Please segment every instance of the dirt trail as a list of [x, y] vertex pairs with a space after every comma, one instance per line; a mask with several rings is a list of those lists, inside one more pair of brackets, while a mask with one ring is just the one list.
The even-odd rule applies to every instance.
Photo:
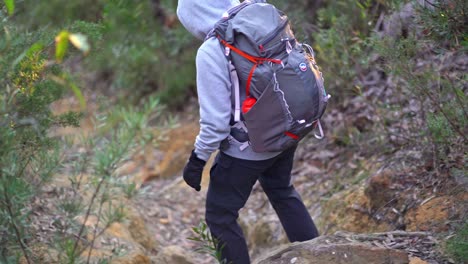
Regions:
[[[322, 234], [330, 234], [339, 229], [358, 233], [381, 232], [397, 230], [405, 226], [415, 226], [416, 232], [420, 224], [429, 225], [429, 232], [432, 225], [448, 229], [448, 219], [461, 219], [463, 210], [453, 210], [449, 208], [464, 208], [453, 201], [464, 201], [468, 207], [468, 196], [445, 197], [446, 193], [442, 187], [451, 185], [441, 182], [432, 171], [428, 171], [423, 158], [408, 159], [408, 155], [416, 157], [424, 157], [423, 152], [419, 150], [402, 150], [389, 157], [383, 154], [379, 156], [363, 146], [360, 150], [341, 145], [338, 136], [345, 122], [351, 116], [353, 124], [362, 119], [361, 115], [348, 115], [332, 109], [323, 120], [329, 134], [324, 140], [318, 141], [311, 136], [301, 142], [296, 152], [293, 174], [293, 182]], [[210, 168], [214, 155], [205, 168], [201, 192], [197, 192], [186, 185], [181, 176], [182, 169], [193, 147], [193, 143], [198, 130], [198, 119], [194, 114], [196, 110], [184, 111], [185, 118], [179, 121], [179, 126], [169, 131], [157, 145], [147, 146], [144, 152], [136, 155], [118, 171], [120, 175], [131, 175], [138, 184], [142, 183], [139, 194], [128, 203], [143, 219], [149, 234], [156, 243], [155, 250], [149, 253], [153, 256], [163, 249], [172, 246], [177, 246], [183, 249], [185, 254], [193, 253], [197, 245], [186, 238], [193, 235], [191, 229], [199, 224], [204, 218], [204, 208]], [[286, 237], [274, 212], [260, 186], [256, 184], [246, 205], [241, 211], [239, 221], [244, 231], [253, 261], [276, 246], [287, 243]], [[431, 205], [431, 212], [440, 212], [444, 217], [436, 222], [420, 223], [415, 220], [424, 219], [434, 217], [405, 218], [407, 212], [413, 210], [416, 216], [427, 212], [418, 208], [426, 203]], [[413, 249], [408, 245], [408, 249], [414, 250], [416, 256], [426, 256], [431, 255], [430, 259], [440, 258], [431, 246], [421, 249]], [[210, 256], [194, 253], [192, 258], [194, 263], [206, 264], [217, 263]], [[359, 108], [359, 113], [366, 113], [359, 101], [353, 102], [354, 108], [347, 108], [351, 112]], [[394, 169], [381, 173], [377, 172], [383, 165]], [[439, 204], [429, 203], [429, 197], [433, 201], [443, 201]], [[68, 134], [74, 131], [58, 131], [63, 134]], [[402, 213], [395, 217], [399, 209]]]
[[[400, 163], [398, 153], [394, 154], [394, 164], [395, 171], [390, 171], [380, 174], [379, 169], [388, 162], [388, 158], [371, 155], [338, 145], [332, 137], [319, 141], [311, 137], [301, 142], [296, 152], [293, 174], [293, 182], [322, 234], [329, 234], [341, 229], [358, 233], [381, 232], [400, 230], [400, 221], [408, 221], [403, 214], [395, 219], [394, 212], [399, 204], [406, 206], [411, 203], [416, 207], [424, 202], [422, 198], [429, 194], [422, 192], [416, 197], [414, 193], [414, 186], [419, 186], [420, 182], [428, 182], [432, 175], [419, 168], [418, 161], [411, 161], [414, 167], [406, 168], [407, 174], [400, 176], [402, 169], [395, 165]], [[178, 128], [169, 144], [161, 145], [169, 149], [158, 149], [166, 154], [161, 163], [170, 166], [164, 170], [174, 172], [170, 177], [156, 176], [142, 186], [140, 195], [136, 198], [135, 205], [145, 221], [150, 232], [160, 248], [176, 245], [189, 252], [193, 252], [197, 245], [187, 239], [193, 235], [191, 229], [204, 219], [204, 206], [212, 159], [205, 168], [201, 192], [196, 192], [185, 184], [181, 176], [181, 171], [192, 148], [195, 135], [198, 131], [198, 123], [194, 119]], [[273, 247], [287, 243], [287, 239], [274, 211], [258, 183], [254, 188], [246, 206], [241, 210], [239, 222], [244, 231], [253, 261], [264, 253], [270, 252]], [[410, 256], [425, 257], [432, 263], [447, 263], [434, 246], [428, 245], [421, 249], [415, 248], [408, 242], [404, 249]], [[387, 202], [376, 211], [372, 209], [372, 201], [383, 192], [388, 193], [390, 201], [395, 201], [393, 194], [399, 199], [397, 204]], [[207, 264], [216, 263], [210, 256], [194, 253], [195, 263]], [[379, 183], [385, 179], [385, 185], [375, 185], [380, 189], [377, 193], [365, 191], [373, 181]], [[340, 122], [333, 112], [323, 121], [331, 127], [334, 122]], [[445, 225], [445, 220], [431, 224], [436, 226]], [[413, 183], [402, 185], [402, 178]], [[443, 206], [433, 210], [446, 210], [447, 204]], [[400, 155], [407, 155], [405, 150]], [[388, 247], [378, 243], [377, 246]], [[434, 196], [442, 195], [434, 192]], [[349, 216], [343, 218], [343, 213]], [[390, 241], [389, 246], [395, 241]]]
[[[189, 251], [193, 251], [197, 246], [187, 238], [193, 235], [191, 229], [199, 224], [204, 218], [204, 208], [207, 188], [209, 180], [209, 170], [215, 156], [213, 154], [204, 171], [201, 192], [196, 192], [185, 184], [181, 176], [181, 171], [185, 161], [191, 150], [194, 138], [193, 130], [195, 122], [189, 125], [184, 125], [177, 129], [173, 137], [177, 139], [171, 144], [165, 144], [161, 146], [170, 149], [161, 149], [162, 152], [172, 152], [171, 147], [177, 146], [180, 155], [169, 155], [162, 159], [162, 163], [169, 164], [172, 168], [166, 168], [167, 171], [175, 171], [172, 177], [154, 177], [142, 186], [140, 195], [136, 198], [135, 205], [147, 224], [148, 228], [161, 248], [173, 245], [177, 245]], [[260, 186], [257, 183], [245, 207], [241, 210], [240, 223], [246, 235], [253, 258], [275, 245], [287, 242], [285, 235], [276, 216]], [[320, 213], [320, 199], [331, 187], [330, 180], [320, 165], [319, 160], [333, 155], [329, 153], [312, 155], [312, 159], [317, 159], [316, 165], [306, 164], [302, 159], [306, 150], [299, 148], [298, 155], [293, 172], [293, 180], [298, 191], [303, 195], [303, 199], [310, 211], [311, 215], [316, 216]], [[197, 253], [197, 263], [217, 263], [209, 257]]]
[[[202, 191], [198, 193], [186, 185], [182, 178], [182, 170], [188, 156], [193, 147], [194, 138], [198, 130], [198, 122], [193, 120], [188, 120], [178, 127], [172, 130], [168, 135], [166, 140], [159, 145], [158, 150], [162, 155], [152, 170], [146, 173], [145, 181], [140, 189], [140, 193], [135, 199], [134, 203], [137, 210], [145, 221], [148, 229], [157, 243], [160, 249], [167, 247], [176, 245], [187, 251], [194, 251], [197, 245], [186, 238], [193, 236], [192, 227], [198, 226], [199, 222], [204, 219], [204, 206], [209, 176], [209, 168], [211, 167], [212, 159], [208, 162], [203, 174]], [[196, 258], [195, 263], [208, 264], [216, 262], [206, 255], [198, 254], [193, 254]]]

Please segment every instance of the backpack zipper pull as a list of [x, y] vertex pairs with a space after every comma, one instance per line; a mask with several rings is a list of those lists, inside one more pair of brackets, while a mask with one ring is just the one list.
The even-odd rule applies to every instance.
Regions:
[[290, 54], [292, 51], [292, 46], [289, 38], [283, 38], [282, 37], [281, 42], [286, 42], [285, 47], [286, 45], [286, 50], [287, 54]]
[[262, 54], [263, 52], [264, 54], [265, 50], [263, 45], [259, 45], [259, 49]]

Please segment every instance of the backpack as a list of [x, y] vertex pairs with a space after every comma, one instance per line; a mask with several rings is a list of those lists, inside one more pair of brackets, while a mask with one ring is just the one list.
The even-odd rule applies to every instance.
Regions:
[[[226, 57], [229, 61], [235, 96], [234, 122], [245, 124], [249, 139], [249, 143], [255, 152], [271, 152], [282, 151], [296, 144], [315, 128], [319, 128], [320, 134], [316, 138], [323, 138], [323, 132], [320, 122], [330, 96], [325, 91], [322, 74], [319, 70], [314, 58], [314, 52], [309, 45], [298, 42], [295, 38], [286, 15], [272, 5], [260, 0], [246, 1], [230, 9], [216, 25], [207, 37], [217, 37], [224, 48]], [[246, 98], [241, 105], [239, 88], [246, 89]]]

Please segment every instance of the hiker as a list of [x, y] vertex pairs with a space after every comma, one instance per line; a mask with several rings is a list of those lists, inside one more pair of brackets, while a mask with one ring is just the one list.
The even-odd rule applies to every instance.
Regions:
[[[237, 222], [239, 211], [245, 204], [257, 180], [258, 180], [277, 214], [290, 242], [311, 240], [319, 235], [312, 219], [291, 182], [291, 173], [296, 146], [294, 145], [283, 151], [269, 152], [255, 152], [248, 143], [248, 133], [234, 122], [234, 95], [229, 63], [225, 55], [225, 49], [216, 37], [205, 38], [226, 11], [240, 3], [236, 0], [178, 0], [177, 14], [181, 22], [188, 31], [203, 42], [196, 55], [197, 88], [200, 111], [200, 131], [195, 141], [194, 148], [184, 169], [183, 176], [186, 183], [197, 191], [201, 189], [201, 180], [203, 168], [213, 152], [220, 150], [210, 171], [210, 183], [208, 189], [206, 204], [206, 221], [213, 236], [219, 240], [222, 246], [222, 256], [228, 263], [241, 264], [250, 263], [247, 245], [242, 231]], [[240, 89], [241, 102], [246, 98], [246, 89]]]

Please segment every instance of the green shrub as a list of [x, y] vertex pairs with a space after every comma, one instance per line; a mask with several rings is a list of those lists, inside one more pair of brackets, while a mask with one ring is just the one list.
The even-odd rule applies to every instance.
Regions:
[[[24, 34], [16, 34], [16, 28], [5, 24], [1, 42], [4, 48], [1, 50], [0, 63], [3, 67], [0, 73], [0, 220], [0, 230], [2, 237], [0, 244], [2, 249], [1, 258], [8, 263], [22, 254], [30, 264], [31, 263], [29, 243], [33, 234], [29, 221], [32, 198], [38, 195], [41, 186], [51, 180], [60, 163], [58, 142], [47, 135], [50, 128], [56, 126], [77, 126], [79, 121], [79, 113], [72, 112], [61, 115], [54, 115], [48, 107], [51, 103], [61, 98], [65, 91], [64, 86], [50, 78], [61, 74], [62, 70], [47, 58], [48, 49], [46, 45], [41, 42], [43, 32]], [[22, 49], [30, 44], [30, 48]]]
[[431, 1], [433, 2], [426, 1], [424, 7], [419, 9], [420, 16], [419, 17], [418, 22], [423, 29], [426, 36], [437, 41], [445, 43], [449, 45], [462, 45], [466, 47], [468, 43], [468, 25], [466, 19], [466, 15], [468, 11], [468, 5], [467, 1], [461, 0], [453, 0], [449, 1]]
[[[101, 86], [97, 88], [116, 94], [125, 99], [131, 99], [135, 102], [149, 94], [158, 93], [162, 102], [171, 105], [179, 105], [186, 100], [188, 89], [195, 87], [195, 70], [194, 61], [196, 49], [200, 42], [191, 37], [189, 33], [176, 21], [175, 12], [177, 0], [153, 1], [138, 1], [122, 0], [100, 1], [72, 1], [66, 4], [59, 0], [55, 0], [37, 3], [31, 0], [18, 1], [13, 22], [23, 31], [47, 32], [55, 36], [59, 29], [66, 29], [72, 32], [81, 33], [89, 37], [93, 48], [87, 59], [83, 62], [85, 66], [84, 71], [92, 71], [97, 73], [94, 78], [99, 79], [106, 79], [106, 86]], [[79, 75], [83, 72], [75, 72]]]
[[464, 263], [468, 262], [468, 224], [464, 224], [464, 226], [460, 228], [454, 237], [450, 238], [447, 242], [447, 248], [448, 252], [452, 255], [454, 259], [460, 263]]
[[91, 0], [69, 1], [65, 2], [61, 0], [51, 0], [40, 2], [33, 0], [24, 0], [20, 1], [16, 1], [16, 8], [15, 15], [12, 21], [30, 29], [35, 30], [43, 28], [62, 29], [71, 23], [78, 20], [82, 21], [97, 22], [102, 19], [102, 12], [106, 1], [102, 0]]
[[[194, 59], [197, 45], [193, 45], [195, 40], [190, 36], [180, 24], [176, 23], [171, 28], [159, 19], [155, 18], [149, 1], [140, 2], [130, 1], [109, 1], [105, 7], [103, 23], [105, 27], [104, 37], [96, 57], [97, 68], [108, 72], [112, 72], [114, 79], [113, 83], [114, 87], [122, 91], [125, 97], [137, 98], [156, 92], [160, 94], [162, 103], [176, 105], [184, 101], [187, 95], [187, 88], [194, 87], [195, 79]], [[167, 10], [166, 19], [175, 15], [175, 1], [166, 1], [162, 3]]]
[[[142, 107], [130, 107], [108, 106], [98, 119], [98, 127], [106, 127], [102, 137], [87, 139], [83, 144], [84, 152], [68, 154], [69, 146], [61, 138], [49, 136], [51, 129], [62, 126], [78, 126], [81, 114], [77, 112], [69, 112], [59, 115], [53, 113], [49, 106], [66, 95], [69, 90], [73, 91], [84, 108], [85, 104], [81, 91], [73, 82], [73, 78], [59, 62], [66, 52], [67, 43], [73, 39], [73, 45], [85, 52], [89, 51], [84, 36], [62, 31], [35, 30], [26, 32], [8, 18], [4, 18], [0, 23], [3, 29], [0, 42], [0, 142], [0, 263], [16, 263], [21, 260], [30, 263], [39, 263], [39, 255], [34, 249], [45, 242], [37, 240], [35, 227], [31, 225], [35, 206], [48, 207], [40, 202], [33, 203], [34, 199], [43, 197], [43, 187], [53, 181], [56, 175], [66, 174], [62, 169], [72, 167], [77, 172], [69, 177], [70, 187], [61, 190], [61, 194], [69, 198], [58, 197], [46, 200], [53, 203], [50, 213], [54, 215], [58, 221], [55, 233], [56, 241], [48, 240], [48, 245], [56, 245], [57, 259], [58, 263], [89, 263], [95, 240], [114, 222], [122, 221], [125, 216], [123, 208], [115, 198], [120, 195], [120, 189], [126, 190], [128, 196], [134, 195], [136, 191], [133, 183], [114, 178], [116, 169], [132, 152], [138, 144], [145, 144], [153, 140], [146, 125], [160, 116], [163, 112], [157, 99], [150, 97]], [[102, 28], [91, 23], [85, 22], [73, 25], [95, 32], [93, 38], [99, 40]], [[86, 219], [93, 214], [99, 221], [93, 232], [85, 227]], [[89, 201], [83, 199], [88, 192], [93, 196]], [[81, 176], [88, 172], [93, 174], [86, 180]], [[77, 222], [77, 216], [83, 216], [85, 221], [81, 223]], [[86, 249], [89, 253], [82, 256]], [[109, 120], [113, 120], [109, 129]]]
[[345, 98], [356, 94], [355, 91], [355, 82], [358, 74], [368, 67], [367, 62], [369, 49], [366, 48], [366, 43], [375, 22], [376, 18], [372, 11], [374, 5], [379, 5], [374, 1], [334, 1], [329, 3], [323, 8], [318, 11], [317, 18], [320, 30], [314, 37], [314, 48], [317, 52], [319, 65], [322, 67], [327, 88], [334, 98], [334, 101], [341, 101]]
[[198, 247], [194, 250], [197, 252], [209, 254], [212, 257], [220, 264], [233, 264], [228, 262], [224, 259], [223, 259], [221, 255], [224, 245], [221, 244], [220, 241], [211, 234], [205, 221], [201, 221], [197, 227], [193, 227], [192, 230], [195, 236], [186, 238], [197, 243]]

